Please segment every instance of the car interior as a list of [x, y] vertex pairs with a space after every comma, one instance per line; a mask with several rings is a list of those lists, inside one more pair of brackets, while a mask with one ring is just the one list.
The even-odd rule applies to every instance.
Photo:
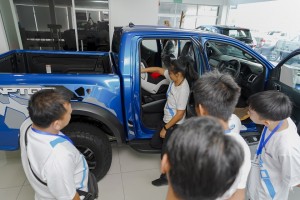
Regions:
[[265, 75], [266, 71], [261, 63], [251, 55], [250, 55], [245, 51], [237, 47], [230, 44], [220, 42], [210, 41], [206, 42], [206, 50], [210, 65], [213, 70], [218, 70], [223, 73], [227, 73], [231, 75], [235, 80], [241, 88], [241, 96], [237, 107], [243, 107], [247, 106], [247, 100], [251, 95], [264, 90], [264, 85]]
[[[243, 125], [249, 126], [253, 126], [260, 131], [261, 127], [256, 127], [249, 118], [247, 100], [251, 95], [264, 90], [264, 84], [266, 72], [265, 68], [255, 57], [238, 47], [228, 43], [217, 41], [207, 41], [205, 44], [205, 49], [210, 67], [223, 73], [227, 73], [231, 75], [241, 88], [241, 94], [234, 113], [241, 119]], [[159, 76], [149, 73], [146, 76], [143, 72], [141, 75], [141, 114], [144, 127], [151, 129], [155, 129], [157, 125], [163, 118], [163, 112], [166, 101], [166, 94], [168, 86], [168, 82], [161, 84], [159, 88], [156, 88], [155, 92], [150, 93], [143, 88], [142, 79], [146, 80], [156, 86], [165, 80], [163, 76]], [[161, 59], [162, 43], [160, 39], [149, 40], [141, 42], [140, 51], [141, 66], [147, 67], [154, 66], [163, 67], [163, 62]], [[192, 57], [195, 62], [195, 56], [192, 42], [187, 40], [177, 40], [176, 53], [176, 58], [183, 55]], [[195, 112], [192, 94], [191, 92], [187, 108], [187, 117], [195, 116]], [[246, 139], [250, 138], [248, 142], [250, 143], [257, 139], [257, 133], [248, 137], [249, 132], [247, 129], [247, 135]], [[197, 72], [197, 62], [196, 61], [194, 67]], [[189, 83], [191, 88], [193, 83]]]
[[[264, 90], [264, 84], [266, 73], [265, 67], [254, 57], [245, 51], [231, 44], [221, 42], [217, 41], [209, 41], [205, 43], [205, 47], [210, 67], [214, 70], [218, 70], [223, 73], [227, 73], [230, 74], [241, 88], [241, 95], [237, 104], [236, 108], [234, 112], [241, 120], [242, 124], [248, 126], [254, 125], [257, 131], [262, 129], [262, 126], [255, 125], [252, 122], [248, 114], [248, 107], [247, 100], [251, 95]], [[257, 133], [253, 133], [253, 137], [251, 134], [249, 137], [244, 137], [248, 143], [252, 143], [259, 140]], [[246, 128], [245, 133], [249, 132]]]
[[[156, 73], [141, 73], [141, 111], [142, 121], [144, 126], [150, 129], [155, 129], [158, 123], [162, 120], [164, 113], [164, 108], [166, 101], [166, 93], [169, 85], [169, 81], [165, 77], [160, 75]], [[150, 39], [148, 40], [143, 40], [140, 45], [140, 51], [141, 67], [164, 67], [168, 65], [163, 63], [168, 61], [161, 59], [167, 56], [162, 54], [162, 45], [165, 39]], [[194, 62], [195, 58], [192, 42], [188, 40], [174, 40], [176, 45], [172, 55], [167, 55], [171, 59], [175, 59], [181, 56], [189, 56]], [[195, 62], [194, 68], [197, 73], [197, 66]], [[153, 88], [150, 90], [146, 87], [150, 85]], [[192, 83], [189, 83], [191, 88]]]

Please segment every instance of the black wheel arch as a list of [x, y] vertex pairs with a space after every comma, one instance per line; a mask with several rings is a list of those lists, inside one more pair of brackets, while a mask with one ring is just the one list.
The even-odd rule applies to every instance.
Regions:
[[118, 144], [120, 144], [126, 141], [125, 136], [124, 128], [122, 124], [120, 122], [115, 115], [108, 111], [103, 108], [96, 106], [95, 105], [81, 102], [71, 102], [72, 108], [72, 115], [80, 116], [89, 117], [97, 121], [99, 121], [106, 125], [111, 131], [114, 136], [116, 137]]

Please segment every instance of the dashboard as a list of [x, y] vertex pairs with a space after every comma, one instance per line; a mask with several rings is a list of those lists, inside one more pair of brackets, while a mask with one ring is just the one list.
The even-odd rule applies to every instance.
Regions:
[[226, 55], [220, 55], [218, 56], [211, 56], [209, 60], [209, 65], [211, 66], [212, 70], [219, 69], [217, 68], [221, 65], [219, 64], [224, 61], [237, 60], [240, 62], [240, 72], [238, 76], [235, 80], [242, 89], [242, 95], [246, 97], [247, 98], [251, 95], [263, 89], [265, 72], [263, 65], [259, 63], [250, 61], [235, 57]]

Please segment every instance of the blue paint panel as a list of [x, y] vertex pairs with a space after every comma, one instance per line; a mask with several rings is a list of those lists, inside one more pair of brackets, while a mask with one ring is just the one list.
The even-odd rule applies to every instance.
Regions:
[[2, 116], [0, 116], [0, 139], [1, 137], [0, 144], [0, 150], [15, 150], [19, 148], [19, 129], [9, 129], [4, 122], [4, 117]]

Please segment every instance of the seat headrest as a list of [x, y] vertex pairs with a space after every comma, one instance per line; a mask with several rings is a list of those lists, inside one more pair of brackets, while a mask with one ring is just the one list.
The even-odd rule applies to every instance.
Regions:
[[189, 40], [189, 42], [186, 42], [181, 52], [181, 56], [191, 56], [189, 55], [190, 53], [190, 49], [192, 44]]

